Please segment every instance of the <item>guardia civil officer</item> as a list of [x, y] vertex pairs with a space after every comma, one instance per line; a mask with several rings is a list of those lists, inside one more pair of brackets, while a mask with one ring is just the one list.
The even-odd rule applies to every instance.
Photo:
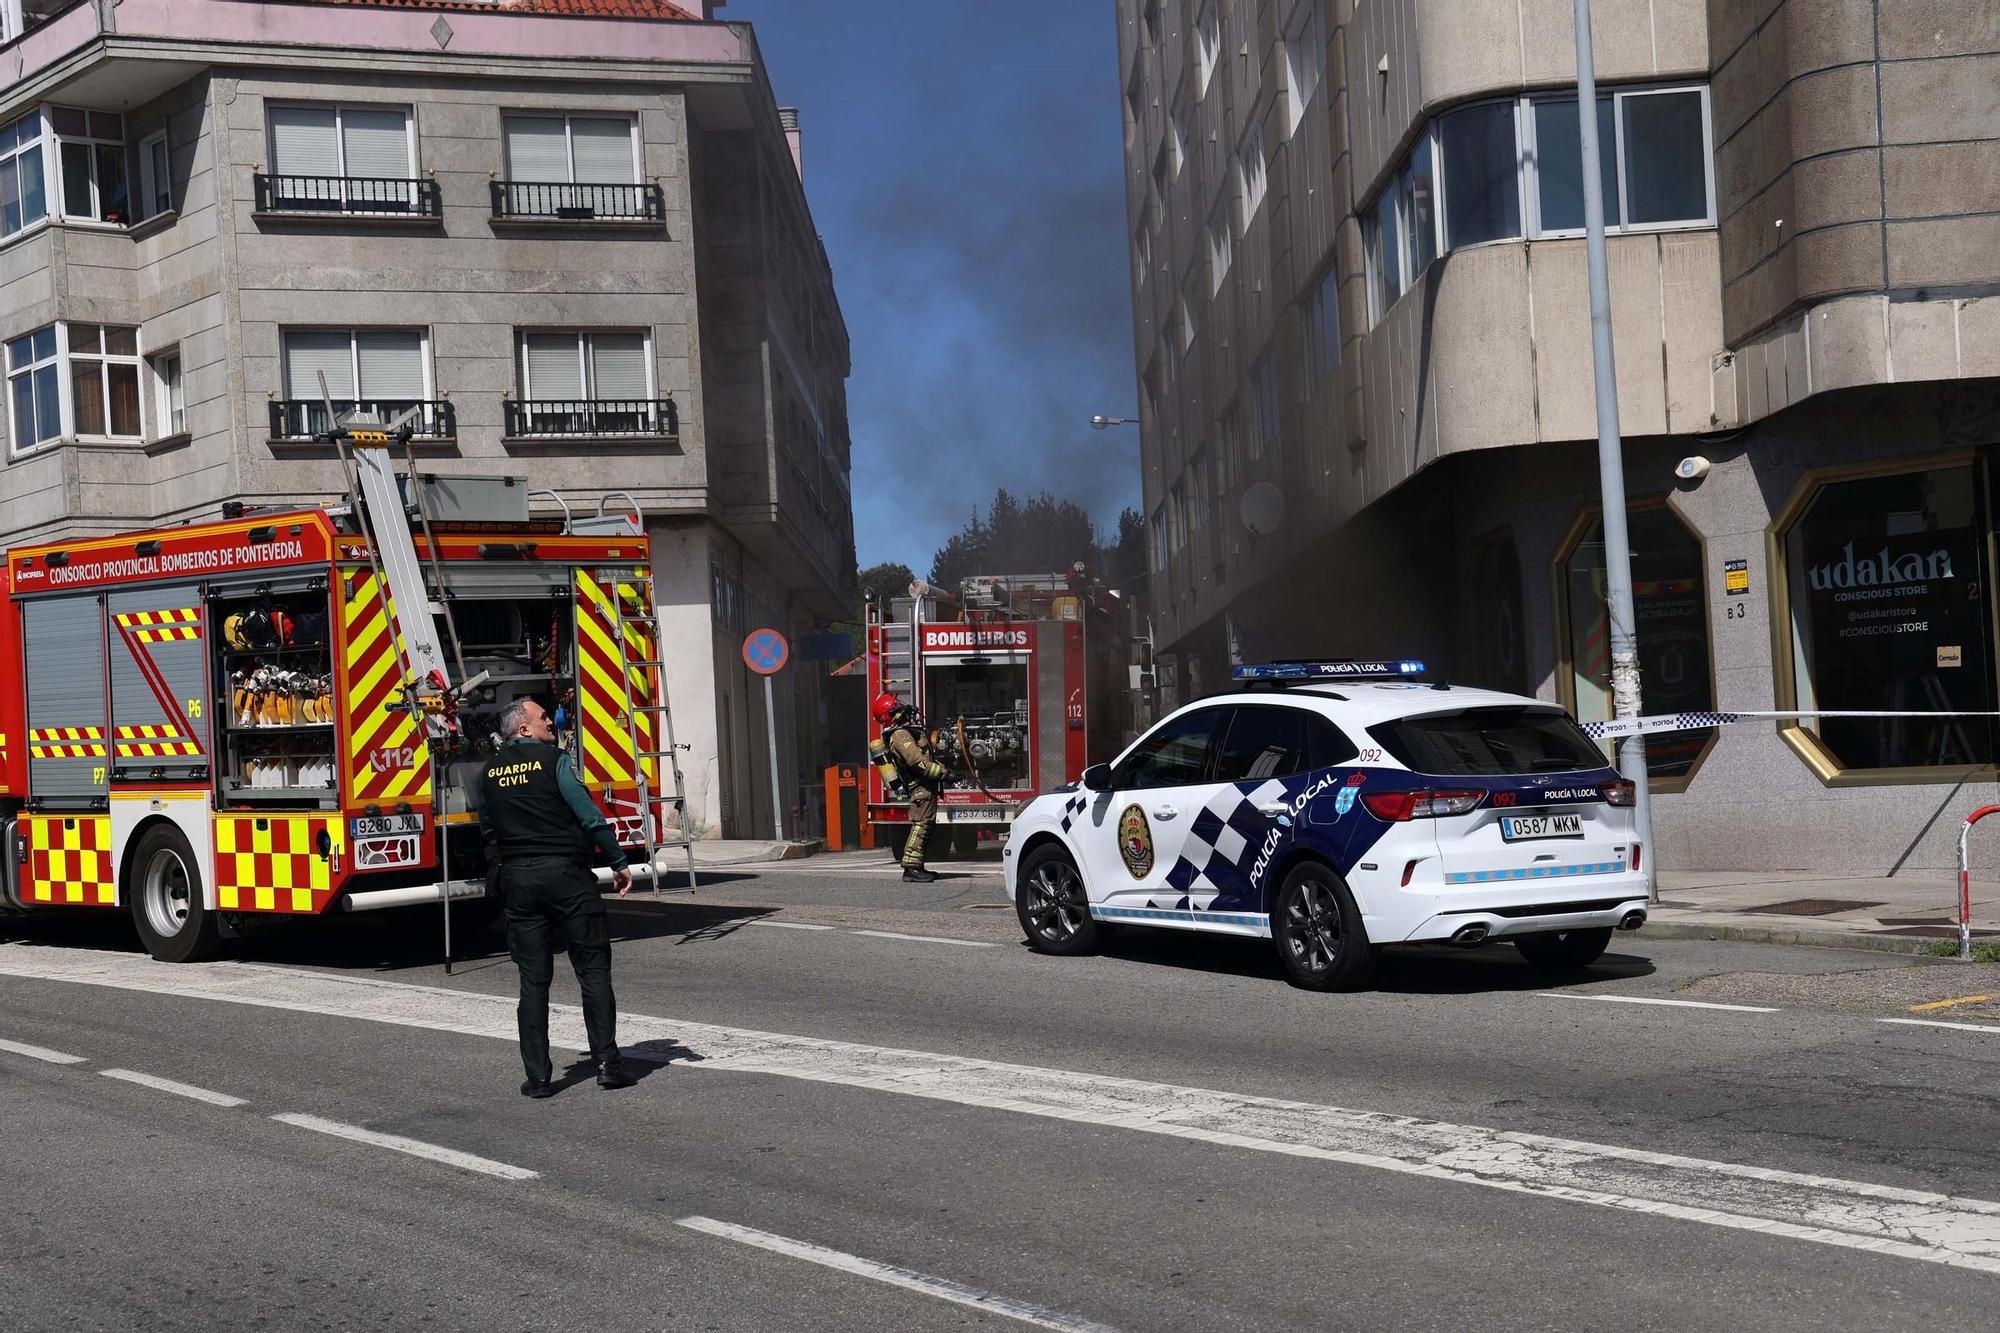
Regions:
[[610, 975], [610, 944], [606, 909], [591, 869], [594, 850], [614, 868], [613, 882], [621, 898], [631, 890], [632, 876], [610, 825], [589, 798], [555, 739], [549, 715], [533, 698], [510, 704], [500, 717], [501, 748], [481, 775], [479, 817], [489, 860], [497, 857], [504, 898], [508, 946], [520, 976], [518, 1019], [520, 1047], [526, 1074], [521, 1093], [538, 1098], [554, 1094], [548, 1033], [548, 996], [553, 973], [553, 947], [565, 947], [577, 978], [598, 1083], [605, 1088], [627, 1088], [635, 1081], [624, 1067], [615, 1037], [615, 1004]]

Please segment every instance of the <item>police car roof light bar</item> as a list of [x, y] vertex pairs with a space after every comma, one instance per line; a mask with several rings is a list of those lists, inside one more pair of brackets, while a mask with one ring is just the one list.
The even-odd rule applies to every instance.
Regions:
[[1287, 661], [1238, 665], [1232, 668], [1232, 679], [1239, 682], [1310, 683], [1326, 681], [1406, 680], [1426, 673], [1425, 664], [1418, 659], [1384, 660]]

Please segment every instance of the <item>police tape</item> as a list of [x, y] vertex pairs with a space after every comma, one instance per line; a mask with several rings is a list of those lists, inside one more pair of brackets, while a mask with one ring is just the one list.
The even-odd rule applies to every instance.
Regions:
[[1854, 710], [1754, 710], [1729, 712], [1711, 711], [1686, 712], [1648, 717], [1579, 723], [1581, 729], [1591, 739], [1613, 739], [1641, 735], [1705, 729], [1747, 721], [1835, 718], [1904, 719], [1933, 719], [2000, 718], [2000, 711], [1953, 711], [1937, 712]]

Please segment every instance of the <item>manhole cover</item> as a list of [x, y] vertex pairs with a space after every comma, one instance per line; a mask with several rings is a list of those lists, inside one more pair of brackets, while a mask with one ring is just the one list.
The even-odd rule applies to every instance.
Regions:
[[1829, 898], [1799, 898], [1761, 906], [1737, 909], [1740, 913], [1809, 916], [1821, 916], [1845, 911], [1866, 909], [1883, 905], [1880, 901], [1845, 900]]

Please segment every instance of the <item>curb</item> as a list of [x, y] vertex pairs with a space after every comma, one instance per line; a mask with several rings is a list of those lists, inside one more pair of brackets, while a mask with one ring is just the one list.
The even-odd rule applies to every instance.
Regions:
[[1672, 939], [1697, 939], [1859, 950], [1925, 957], [1929, 947], [1938, 941], [1923, 937], [1889, 936], [1856, 932], [1693, 922], [1662, 922], [1652, 918], [1636, 934]]
[[704, 867], [719, 868], [776, 861], [800, 859], [816, 855], [824, 846], [820, 839], [806, 839], [775, 844], [760, 851], [723, 858], [710, 859], [703, 856], [698, 845], [695, 858], [697, 870]]

